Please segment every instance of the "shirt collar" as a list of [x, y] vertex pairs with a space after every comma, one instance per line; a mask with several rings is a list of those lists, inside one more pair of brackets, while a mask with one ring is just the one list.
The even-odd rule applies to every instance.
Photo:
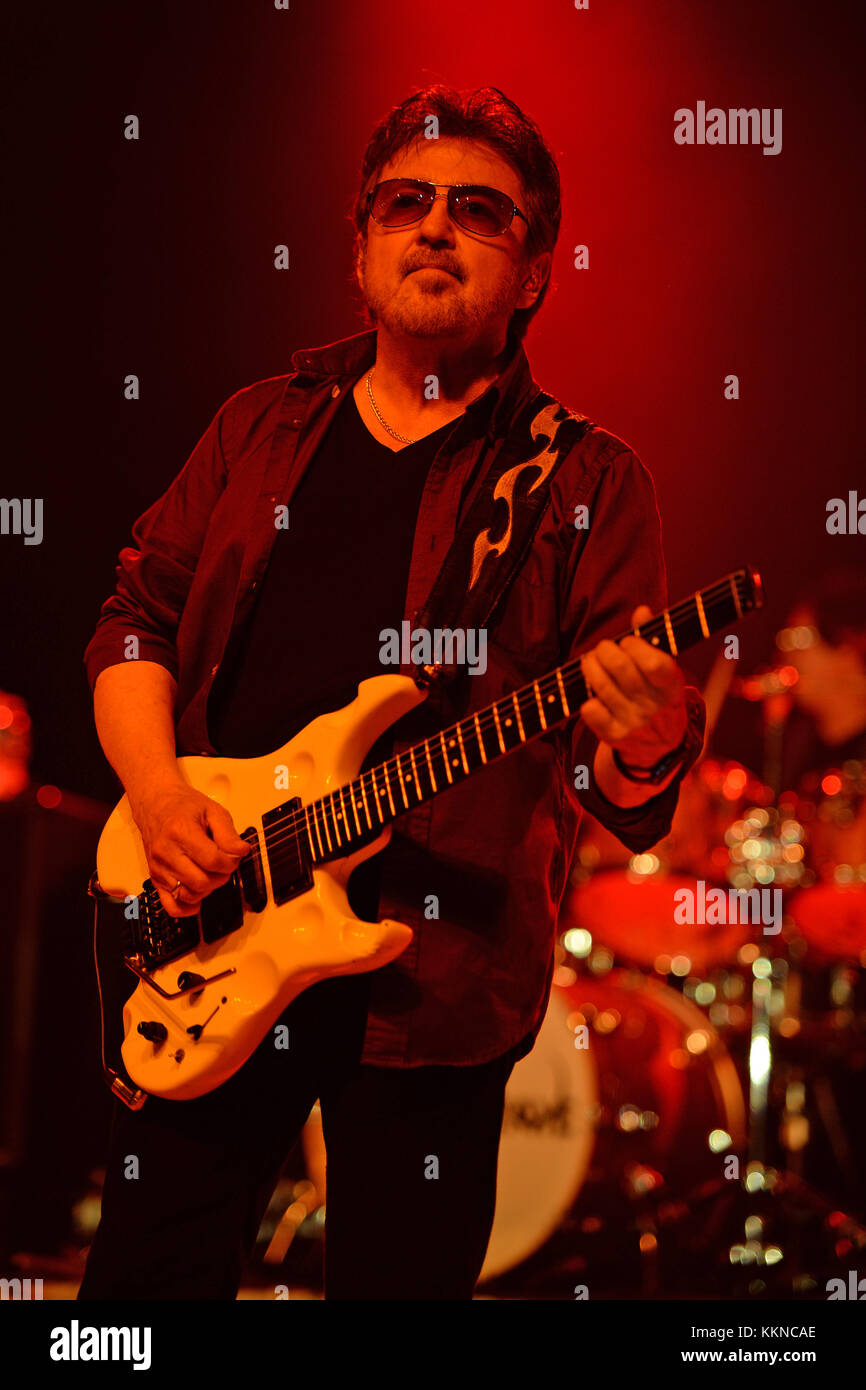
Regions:
[[[500, 374], [481, 396], [467, 406], [465, 414], [479, 432], [491, 439], [508, 432], [510, 420], [530, 394], [535, 394], [539, 388], [533, 379], [523, 344], [517, 344]], [[291, 355], [291, 366], [296, 371], [322, 378], [355, 379], [375, 362], [377, 330], [371, 329], [317, 348], [300, 349]]]

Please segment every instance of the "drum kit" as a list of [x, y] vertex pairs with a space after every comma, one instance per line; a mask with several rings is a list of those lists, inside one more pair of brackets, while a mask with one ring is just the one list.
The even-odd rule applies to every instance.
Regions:
[[[827, 1280], [866, 1261], [866, 764], [853, 760], [804, 781], [796, 792], [774, 793], [774, 757], [766, 755], [763, 779], [738, 762], [705, 756], [683, 781], [670, 833], [650, 853], [632, 854], [592, 817], [584, 816], [560, 917], [549, 1006], [532, 1051], [515, 1066], [506, 1088], [494, 1224], [480, 1281], [480, 1297], [597, 1298], [826, 1298]], [[313, 1115], [305, 1133], [306, 1175], [274, 1195], [272, 1220], [262, 1223], [268, 1262], [281, 1262], [295, 1234], [321, 1236], [325, 1189], [321, 1119]], [[679, 912], [684, 901], [703, 910]]]
[[[481, 1280], [506, 1293], [509, 1279], [541, 1297], [707, 1297], [826, 1296], [823, 1280], [866, 1246], [861, 1130], [866, 1071], [866, 763], [850, 762], [780, 796], [738, 762], [704, 758], [684, 780], [670, 835], [650, 853], [632, 855], [601, 825], [585, 817], [561, 915], [551, 1000], [534, 1050], [514, 1068], [506, 1092], [496, 1216]], [[676, 904], [695, 900], [720, 905], [715, 912], [676, 912]], [[854, 1089], [850, 1107], [838, 1106], [836, 1077]], [[749, 911], [774, 904], [778, 913]]]

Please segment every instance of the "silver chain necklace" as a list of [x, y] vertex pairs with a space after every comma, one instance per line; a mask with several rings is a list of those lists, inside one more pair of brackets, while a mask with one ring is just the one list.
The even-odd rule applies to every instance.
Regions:
[[379, 410], [374, 399], [372, 391], [371, 382], [373, 368], [371, 368], [366, 378], [366, 387], [370, 402], [377, 419], [381, 425], [391, 436], [404, 443], [411, 444], [417, 442], [417, 439], [408, 438], [399, 433], [390, 426], [386, 421]]

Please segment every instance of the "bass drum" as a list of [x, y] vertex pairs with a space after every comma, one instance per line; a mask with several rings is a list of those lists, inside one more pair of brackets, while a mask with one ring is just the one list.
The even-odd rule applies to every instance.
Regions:
[[515, 1066], [507, 1085], [499, 1160], [495, 1217], [481, 1279], [490, 1279], [521, 1263], [554, 1233], [572, 1209], [583, 1205], [583, 1189], [592, 1188], [594, 1200], [637, 1198], [659, 1187], [667, 1198], [684, 1197], [694, 1187], [722, 1176], [723, 1155], [743, 1148], [746, 1137], [746, 1108], [735, 1065], [716, 1031], [699, 1008], [660, 981], [617, 969], [602, 978], [584, 977], [560, 967], [545, 1018], [532, 1052]]

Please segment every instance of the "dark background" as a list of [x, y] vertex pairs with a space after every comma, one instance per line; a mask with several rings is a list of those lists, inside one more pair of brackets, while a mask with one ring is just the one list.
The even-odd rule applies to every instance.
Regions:
[[[863, 480], [860, 402], [863, 371], [862, 11], [788, 0], [593, 0], [587, 12], [564, 0], [407, 5], [400, 0], [293, 0], [287, 13], [265, 0], [152, 0], [142, 6], [17, 3], [4, 7], [7, 398], [1, 494], [44, 497], [43, 545], [0, 536], [3, 606], [0, 688], [24, 695], [34, 720], [34, 777], [112, 801], [118, 788], [97, 744], [81, 658], [133, 520], [168, 486], [225, 397], [256, 379], [286, 372], [293, 349], [340, 338], [361, 328], [347, 220], [365, 140], [375, 119], [416, 84], [498, 85], [538, 120], [560, 163], [565, 209], [552, 290], [526, 344], [537, 380], [563, 400], [626, 439], [655, 474], [673, 599], [749, 560], [765, 573], [767, 610], [740, 627], [743, 672], [773, 658], [772, 639], [794, 595], [828, 567], [861, 559], [864, 538], [826, 535], [826, 503]], [[673, 111], [704, 99], [708, 106], [783, 107], [783, 149], [776, 157], [751, 147], [679, 147], [673, 141]], [[761, 758], [754, 707], [728, 705], [716, 747], [755, 766]], [[699, 681], [706, 673], [717, 643], [688, 658]], [[123, 139], [123, 118], [134, 112], [142, 124], [138, 143]], [[140, 375], [142, 400], [123, 400], [125, 374]], [[572, 269], [572, 247], [589, 244], [590, 271]], [[288, 243], [292, 269], [273, 269], [273, 246]], [[742, 399], [724, 400], [723, 377], [738, 374]]]
[[[863, 9], [792, 0], [600, 0], [577, 12], [570, 0], [293, 0], [287, 13], [265, 0], [147, 0], [145, 4], [6, 1], [1, 18], [5, 353], [0, 496], [44, 498], [44, 543], [0, 535], [0, 690], [23, 696], [33, 717], [33, 781], [64, 788], [56, 810], [43, 809], [34, 793], [0, 806], [0, 1073], [0, 1250], [51, 1250], [68, 1235], [72, 1202], [88, 1191], [90, 1166], [103, 1161], [109, 1097], [99, 1074], [86, 884], [103, 815], [120, 791], [96, 739], [82, 657], [132, 523], [168, 486], [225, 398], [255, 380], [287, 372], [292, 351], [344, 337], [362, 327], [352, 274], [349, 214], [366, 137], [381, 114], [418, 84], [498, 85], [538, 121], [560, 164], [565, 210], [553, 286], [526, 343], [536, 379], [562, 400], [625, 439], [656, 477], [673, 600], [748, 561], [764, 572], [767, 609], [739, 627], [743, 672], [773, 661], [773, 638], [794, 599], [833, 566], [862, 562], [864, 538], [826, 535], [826, 502], [864, 483], [860, 418], [864, 356]], [[673, 111], [701, 101], [721, 107], [783, 108], [783, 149], [675, 145]], [[729, 700], [716, 735], [716, 750], [761, 770], [757, 707]], [[704, 682], [719, 640], [687, 656], [694, 679]], [[273, 269], [275, 244], [290, 246], [291, 270]], [[588, 244], [590, 270], [573, 270], [573, 247]], [[123, 400], [128, 373], [141, 378], [141, 400]], [[725, 401], [723, 379], [736, 372], [742, 399]], [[139, 116], [141, 140], [124, 140], [124, 117]]]

